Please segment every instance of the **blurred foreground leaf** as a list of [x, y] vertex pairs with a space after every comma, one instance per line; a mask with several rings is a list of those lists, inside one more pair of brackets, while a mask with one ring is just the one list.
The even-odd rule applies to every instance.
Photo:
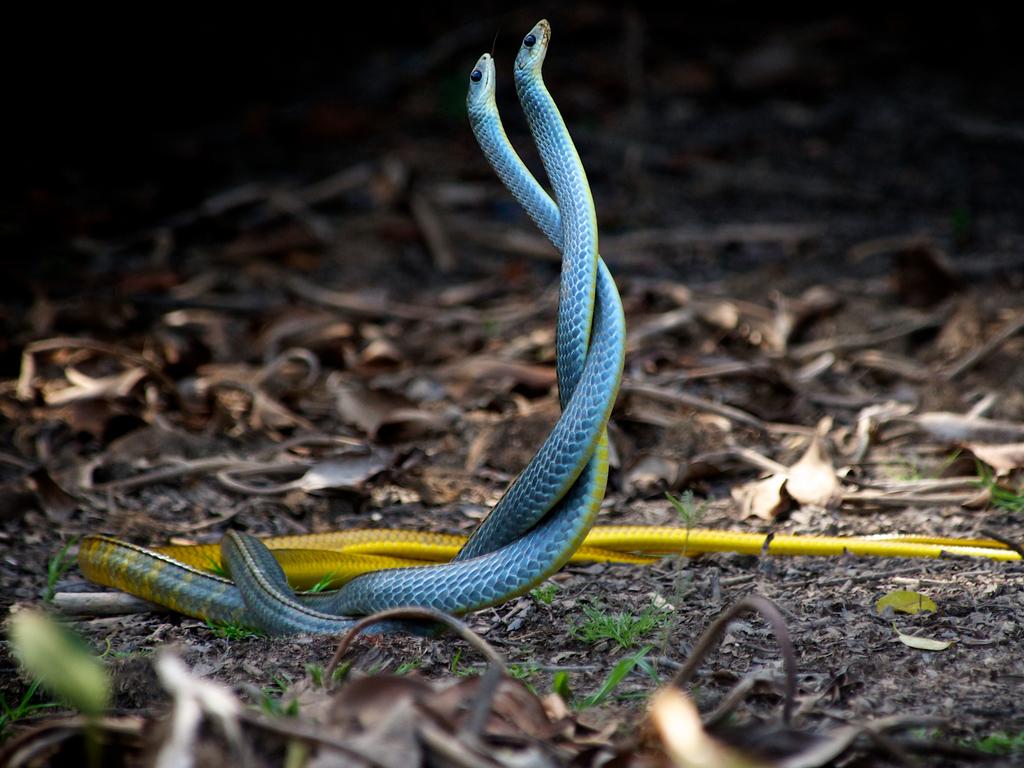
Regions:
[[9, 621], [9, 636], [13, 651], [29, 676], [39, 680], [44, 688], [88, 716], [98, 716], [107, 708], [110, 697], [110, 683], [106, 671], [100, 662], [78, 637], [41, 612], [27, 610], [16, 613]]

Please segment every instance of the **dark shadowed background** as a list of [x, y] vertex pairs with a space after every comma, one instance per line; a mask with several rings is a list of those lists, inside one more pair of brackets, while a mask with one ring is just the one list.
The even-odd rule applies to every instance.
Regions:
[[[492, 179], [468, 131], [463, 106], [466, 75], [478, 54], [494, 45], [504, 115], [519, 146], [533, 159], [514, 98], [509, 68], [520, 37], [540, 16], [549, 15], [555, 34], [545, 73], [586, 161], [605, 234], [657, 226], [812, 222], [829, 230], [823, 246], [803, 253], [809, 269], [832, 269], [836, 256], [858, 240], [920, 232], [937, 239], [971, 279], [1019, 279], [1024, 209], [1024, 125], [1015, 27], [1002, 15], [982, 12], [835, 7], [813, 12], [733, 4], [689, 5], [683, 10], [624, 10], [609, 4], [504, 7], [478, 2], [470, 8], [404, 8], [383, 4], [357, 16], [326, 12], [134, 15], [69, 15], [12, 26], [6, 95], [7, 152], [0, 224], [4, 265], [11, 275], [0, 287], [15, 332], [33, 296], [109, 286], [141, 260], [175, 269], [190, 246], [223, 242], [230, 233], [180, 226], [178, 217], [212, 195], [250, 183], [306, 185], [359, 162], [398, 156], [412, 175], [431, 181]], [[144, 234], [170, 224], [175, 243], [155, 254]], [[329, 201], [326, 214], [371, 204], [357, 194]], [[742, 248], [726, 269], [765, 259], [764, 248]], [[491, 214], [520, 223], [509, 200], [494, 198]], [[0, 346], [5, 372], [17, 361], [8, 337]]]

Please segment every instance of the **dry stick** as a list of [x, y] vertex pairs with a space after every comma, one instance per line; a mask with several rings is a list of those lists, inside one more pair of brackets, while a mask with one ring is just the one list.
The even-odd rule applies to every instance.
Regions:
[[547, 293], [538, 301], [530, 301], [516, 306], [483, 311], [471, 308], [458, 308], [441, 307], [375, 300], [354, 292], [343, 292], [325, 288], [296, 276], [284, 277], [286, 287], [296, 295], [309, 301], [359, 317], [372, 319], [393, 318], [410, 321], [442, 324], [456, 322], [485, 324], [492, 322], [510, 323], [523, 321], [548, 311]]
[[52, 718], [44, 720], [41, 724], [13, 735], [0, 749], [0, 764], [11, 767], [42, 765], [33, 758], [48, 753], [53, 754], [53, 748], [71, 737], [79, 736], [88, 729], [96, 729], [104, 733], [130, 737], [142, 737], [145, 720], [141, 717], [133, 716], [95, 718], [78, 715], [72, 717], [57, 719]]
[[880, 332], [856, 334], [828, 338], [799, 345], [790, 349], [790, 357], [803, 359], [815, 357], [825, 352], [847, 350], [871, 347], [909, 335], [919, 331], [941, 326], [949, 314], [949, 308], [945, 308], [924, 317], [913, 319]]
[[267, 463], [220, 457], [213, 457], [186, 461], [174, 466], [159, 468], [131, 477], [94, 485], [84, 490], [102, 491], [125, 490], [190, 475], [228, 470], [237, 471], [266, 471], [278, 465]]
[[68, 615], [112, 616], [144, 613], [167, 610], [158, 605], [123, 592], [57, 592], [53, 597], [52, 603], [62, 613]]
[[868, 349], [850, 356], [851, 362], [867, 368], [895, 374], [915, 383], [927, 382], [933, 373], [924, 366], [919, 365], [908, 358], [901, 357], [885, 353], [878, 350]]
[[751, 690], [759, 683], [775, 684], [774, 677], [763, 670], [759, 670], [745, 675], [726, 695], [716, 708], [710, 713], [702, 718], [702, 722], [706, 730], [714, 727], [731, 714]]
[[237, 468], [229, 468], [216, 473], [215, 477], [222, 486], [234, 492], [251, 495], [275, 495], [294, 490], [296, 486], [293, 480], [271, 485], [253, 485], [238, 479], [234, 475], [242, 474], [251, 475], [286, 474], [310, 469], [310, 462], [303, 459], [295, 459], [274, 463], [269, 463], [259, 466]]
[[240, 720], [250, 725], [289, 739], [297, 739], [337, 750], [351, 759], [355, 759], [377, 768], [389, 768], [393, 764], [381, 762], [371, 754], [348, 742], [332, 738], [322, 733], [325, 729], [319, 726], [310, 727], [298, 718], [288, 718], [277, 720], [262, 717], [243, 709], [239, 714]]
[[560, 263], [563, 255], [545, 238], [533, 235], [518, 229], [510, 229], [505, 226], [498, 227], [487, 225], [474, 217], [451, 215], [449, 220], [460, 240], [510, 254]]
[[[877, 739], [878, 734], [885, 730], [908, 727], [920, 727], [930, 725], [942, 725], [946, 723], [945, 719], [926, 716], [904, 716], [900, 715], [880, 719], [864, 724], [851, 724], [833, 731], [826, 740], [820, 741], [802, 752], [779, 761], [776, 765], [780, 768], [815, 768], [830, 763], [848, 750], [858, 737], [865, 735]], [[913, 764], [905, 760], [903, 764]]]
[[860, 488], [870, 489], [882, 491], [935, 491], [969, 487], [977, 491], [978, 487], [978, 477], [954, 477], [950, 478], [927, 479], [906, 481], [886, 480], [875, 480], [868, 478], [845, 478], [847, 482]]
[[[424, 718], [417, 726], [417, 733], [426, 746], [431, 748], [442, 759], [436, 762], [440, 765], [450, 765], [459, 768], [500, 768], [508, 763], [498, 763], [474, 752], [465, 744], [439, 727], [428, 718]], [[434, 764], [433, 760], [428, 760], [428, 764]]]
[[923, 507], [953, 505], [961, 505], [975, 497], [976, 493], [968, 495], [958, 494], [897, 494], [878, 492], [854, 492], [842, 494], [842, 502], [873, 505], [888, 507], [899, 507], [908, 506]]
[[300, 297], [316, 303], [344, 311], [355, 316], [376, 319], [389, 317], [413, 321], [426, 321], [435, 320], [441, 313], [434, 307], [413, 305], [395, 302], [386, 302], [376, 301], [358, 293], [337, 291], [325, 288], [298, 277], [292, 276], [285, 279], [287, 289]]
[[686, 369], [681, 371], [670, 371], [647, 378], [648, 383], [657, 384], [662, 384], [674, 382], [688, 382], [711, 378], [723, 378], [733, 376], [768, 374], [774, 373], [773, 369], [766, 363], [736, 360], [713, 365]]
[[[694, 310], [688, 306], [662, 313], [630, 331], [627, 347], [627, 353], [632, 353], [639, 350], [652, 338], [692, 324], [695, 318]], [[687, 380], [693, 378], [688, 376]]]
[[253, 384], [254, 388], [259, 388], [284, 368], [288, 362], [301, 362], [306, 368], [306, 375], [304, 381], [296, 386], [296, 389], [307, 389], [313, 386], [319, 378], [321, 371], [320, 359], [312, 352], [304, 347], [291, 347], [281, 352], [264, 364], [257, 374]]
[[789, 468], [751, 449], [740, 446], [733, 446], [723, 450], [699, 454], [692, 459], [692, 463], [703, 462], [713, 465], [729, 460], [738, 460], [771, 474], [788, 475]]
[[1024, 329], [1024, 313], [1020, 313], [1006, 322], [998, 332], [990, 339], [964, 356], [955, 364], [941, 374], [943, 379], [950, 381], [958, 377], [973, 367], [982, 360], [994, 352], [1013, 336]]
[[614, 262], [619, 263], [629, 263], [629, 254], [653, 247], [681, 246], [724, 245], [740, 243], [798, 243], [818, 239], [823, 232], [823, 227], [815, 224], [763, 223], [755, 224], [737, 223], [708, 227], [683, 226], [663, 228], [637, 229], [621, 235], [608, 236], [602, 239], [602, 252], [615, 253]]
[[481, 679], [480, 687], [471, 709], [471, 716], [466, 728], [467, 732], [476, 737], [481, 734], [499, 683], [508, 672], [504, 659], [494, 648], [459, 619], [434, 609], [418, 607], [405, 607], [381, 611], [359, 620], [343, 637], [325, 671], [325, 678], [331, 685], [334, 673], [342, 657], [356, 637], [367, 627], [386, 620], [401, 619], [425, 620], [444, 624], [485, 656], [490, 663]]
[[432, 257], [434, 265], [439, 271], [443, 273], [452, 271], [456, 265], [455, 253], [440, 216], [433, 204], [425, 194], [418, 189], [414, 189], [410, 196], [410, 207], [412, 215]]
[[622, 392], [643, 396], [661, 402], [683, 405], [692, 408], [712, 413], [762, 432], [769, 432], [769, 425], [760, 419], [739, 409], [711, 401], [683, 392], [672, 391], [635, 383], [625, 383], [622, 387]]
[[272, 446], [260, 454], [265, 461], [271, 461], [278, 457], [283, 455], [295, 448], [309, 446], [327, 446], [366, 447], [365, 441], [342, 435], [332, 435], [325, 433], [313, 433], [295, 436]]
[[784, 663], [786, 679], [783, 720], [787, 725], [790, 721], [796, 693], [797, 684], [795, 655], [787, 627], [780, 611], [772, 602], [758, 595], [749, 595], [721, 613], [700, 637], [683, 666], [673, 678], [670, 684], [681, 689], [688, 684], [697, 668], [720, 640], [729, 624], [739, 616], [747, 612], [758, 612], [770, 625], [779, 647]]

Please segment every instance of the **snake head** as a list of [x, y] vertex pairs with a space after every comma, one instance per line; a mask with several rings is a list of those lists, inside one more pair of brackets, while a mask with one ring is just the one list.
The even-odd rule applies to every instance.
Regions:
[[475, 110], [486, 110], [494, 101], [495, 97], [496, 79], [494, 61], [490, 54], [486, 53], [479, 58], [470, 74], [467, 98], [467, 108], [471, 113]]
[[544, 60], [551, 35], [550, 25], [547, 20], [541, 19], [523, 39], [515, 61], [515, 69], [517, 73], [524, 70], [530, 70], [539, 72]]

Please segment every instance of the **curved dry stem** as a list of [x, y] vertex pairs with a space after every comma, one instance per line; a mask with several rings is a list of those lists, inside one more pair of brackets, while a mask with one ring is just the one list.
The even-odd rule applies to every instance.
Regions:
[[475, 737], [479, 737], [490, 713], [494, 696], [503, 677], [508, 676], [508, 670], [503, 657], [494, 648], [459, 619], [434, 609], [421, 607], [401, 607], [381, 611], [361, 619], [342, 637], [333, 656], [324, 673], [325, 683], [329, 688], [333, 685], [334, 673], [341, 659], [356, 637], [369, 626], [388, 620], [427, 620], [445, 625], [486, 657], [489, 663], [482, 677], [478, 692], [470, 707], [470, 716], [465, 731]]
[[741, 615], [748, 612], [759, 613], [769, 624], [779, 646], [784, 664], [786, 679], [783, 713], [783, 721], [788, 724], [791, 718], [797, 687], [795, 655], [790, 636], [781, 612], [771, 601], [758, 595], [749, 595], [720, 614], [701, 636], [687, 660], [674, 677], [671, 684], [681, 688], [688, 684], [696, 670], [710, 652], [719, 642], [729, 624]]
[[321, 367], [319, 359], [310, 350], [303, 347], [292, 347], [281, 352], [266, 363], [256, 376], [255, 386], [261, 386], [278, 374], [288, 362], [297, 362], [305, 366], [306, 370], [304, 380], [295, 388], [300, 389], [309, 389], [321, 375]]

